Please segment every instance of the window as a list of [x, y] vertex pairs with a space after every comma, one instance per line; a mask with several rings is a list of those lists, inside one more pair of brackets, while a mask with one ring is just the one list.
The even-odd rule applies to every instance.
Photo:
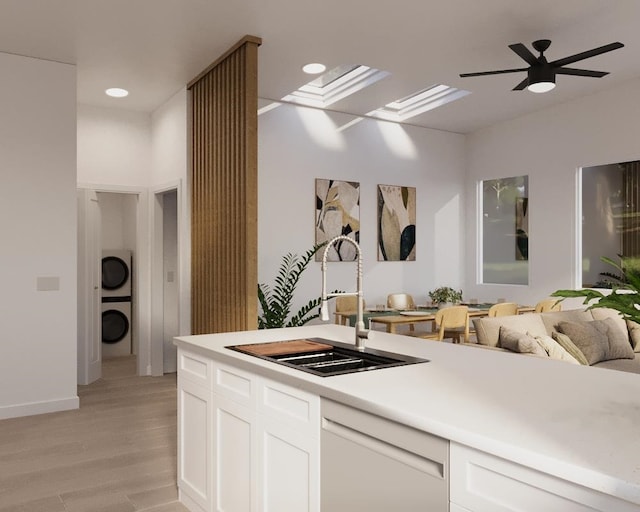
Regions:
[[528, 192], [528, 175], [482, 181], [482, 282], [494, 284], [511, 284], [524, 285], [528, 284], [529, 223]]
[[582, 168], [582, 287], [610, 287], [612, 281], [606, 273], [615, 273], [615, 269], [600, 260], [604, 256], [618, 262], [618, 254], [631, 258], [640, 257], [640, 161], [635, 161]]

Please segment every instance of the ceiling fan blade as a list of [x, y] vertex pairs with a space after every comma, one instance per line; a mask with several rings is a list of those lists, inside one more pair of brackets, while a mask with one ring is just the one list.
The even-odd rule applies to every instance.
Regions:
[[509, 45], [509, 48], [513, 51], [530, 65], [534, 65], [538, 63], [538, 59], [536, 57], [523, 43], [519, 43]]
[[528, 85], [529, 80], [528, 77], [521, 82], [512, 89], [512, 90], [516, 91], [517, 90], [524, 90]]
[[591, 77], [595, 77], [599, 78], [605, 76], [610, 73], [606, 72], [586, 70], [571, 68], [566, 68], [562, 67], [564, 68], [559, 68], [555, 70], [556, 74], [571, 75], [578, 76]]
[[563, 66], [598, 55], [621, 48], [625, 45], [619, 42], [609, 44], [590, 50], [573, 55], [568, 57], [550, 62], [551, 67], [559, 67]]
[[490, 71], [471, 73], [465, 73], [458, 75], [461, 77], [486, 76], [487, 75], [503, 74], [510, 73], [527, 71], [529, 68], [519, 68], [515, 69], [506, 69], [502, 70]]

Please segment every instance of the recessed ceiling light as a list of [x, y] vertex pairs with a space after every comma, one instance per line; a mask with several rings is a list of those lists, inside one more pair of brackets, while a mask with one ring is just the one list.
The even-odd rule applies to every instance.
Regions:
[[113, 97], [118, 98], [126, 97], [129, 93], [127, 90], [120, 88], [110, 88], [105, 90], [105, 93], [109, 96]]
[[305, 73], [310, 74], [317, 74], [322, 73], [326, 70], [326, 66], [320, 63], [311, 63], [307, 64], [302, 68]]

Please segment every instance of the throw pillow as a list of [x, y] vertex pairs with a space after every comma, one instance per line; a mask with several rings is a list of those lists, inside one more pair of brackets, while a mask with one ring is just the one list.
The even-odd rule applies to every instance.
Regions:
[[622, 330], [614, 318], [608, 318], [603, 320], [594, 321], [594, 323], [601, 322], [608, 327], [606, 334], [608, 339], [609, 345], [606, 357], [607, 360], [616, 359], [634, 359], [635, 355], [629, 339], [628, 332]]
[[546, 352], [538, 343], [535, 339], [525, 333], [513, 330], [503, 326], [501, 326], [499, 332], [499, 345], [503, 348], [520, 353], [528, 353], [544, 357], [548, 357]]
[[527, 331], [527, 334], [535, 339], [546, 352], [551, 359], [553, 359], [568, 362], [572, 364], [580, 364], [578, 360], [573, 356], [556, 341], [551, 336], [533, 335]]
[[630, 339], [634, 352], [639, 353], [640, 351], [640, 324], [630, 320], [626, 321]]
[[570, 338], [566, 335], [556, 331], [552, 331], [552, 338], [582, 365], [589, 365], [588, 360], [578, 347], [574, 344]]
[[583, 322], [571, 322], [563, 321], [558, 324], [558, 330], [569, 337], [585, 356], [588, 361], [589, 365], [605, 360], [609, 345], [606, 333], [607, 327], [597, 324], [593, 321]]

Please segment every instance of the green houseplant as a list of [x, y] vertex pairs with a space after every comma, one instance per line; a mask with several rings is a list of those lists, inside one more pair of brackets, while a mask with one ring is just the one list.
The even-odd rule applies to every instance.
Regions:
[[433, 303], [438, 304], [443, 304], [450, 303], [454, 304], [462, 301], [462, 290], [456, 290], [452, 288], [447, 286], [443, 286], [428, 292], [428, 294]]
[[302, 256], [291, 253], [284, 255], [276, 277], [273, 288], [263, 283], [258, 284], [258, 298], [262, 310], [258, 318], [258, 329], [264, 329], [301, 326], [319, 316], [320, 297], [311, 300], [290, 317], [291, 309], [295, 291], [301, 276], [317, 251], [321, 249], [327, 242], [315, 245]]
[[640, 323], [640, 269], [636, 258], [628, 258], [620, 255], [620, 265], [608, 257], [601, 257], [601, 261], [613, 266], [619, 274], [606, 274], [613, 279], [611, 289], [611, 293], [605, 294], [597, 290], [591, 289], [570, 290], [564, 289], [558, 290], [551, 294], [552, 297], [568, 298], [584, 298], [584, 304], [588, 304], [587, 309], [600, 308], [610, 308], [619, 312], [625, 320], [629, 320]]

